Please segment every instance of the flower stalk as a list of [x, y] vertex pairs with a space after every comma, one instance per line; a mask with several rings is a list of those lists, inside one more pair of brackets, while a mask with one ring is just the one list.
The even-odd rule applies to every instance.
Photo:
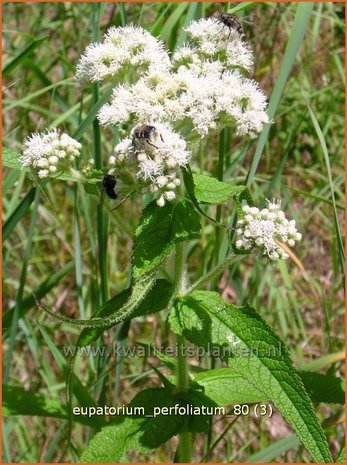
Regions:
[[[176, 335], [176, 342], [178, 350], [176, 373], [176, 384], [178, 392], [183, 392], [189, 390], [189, 372], [187, 360], [184, 354], [185, 338], [181, 335]], [[185, 276], [184, 253], [184, 248], [183, 243], [179, 243], [176, 245], [175, 266], [174, 291], [175, 297], [185, 291]], [[191, 463], [192, 445], [192, 439], [191, 432], [180, 432], [179, 438], [178, 453], [179, 462], [184, 463]]]

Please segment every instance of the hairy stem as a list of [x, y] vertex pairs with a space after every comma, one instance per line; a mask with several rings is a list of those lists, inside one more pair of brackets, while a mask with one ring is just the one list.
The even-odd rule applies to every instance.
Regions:
[[[225, 142], [226, 140], [226, 129], [223, 129], [220, 134], [219, 145], [219, 151], [217, 171], [217, 178], [219, 181], [223, 181], [224, 167]], [[222, 240], [223, 231], [220, 230], [220, 228], [216, 228], [215, 245], [214, 256], [215, 254], [215, 263], [219, 262], [220, 249]], [[221, 219], [222, 206], [218, 204], [216, 212], [216, 220], [219, 224]]]
[[209, 281], [212, 280], [218, 276], [224, 269], [227, 266], [231, 263], [235, 256], [234, 253], [230, 253], [221, 263], [218, 264], [211, 270], [206, 274], [196, 281], [185, 293], [186, 295], [192, 292], [199, 287]]
[[[178, 391], [186, 391], [189, 387], [189, 371], [184, 349], [185, 344], [185, 340], [183, 336], [177, 334], [176, 341], [178, 353], [176, 375], [176, 384]], [[185, 275], [184, 252], [183, 242], [176, 245], [175, 268], [175, 275], [174, 282], [175, 286], [174, 293], [175, 297], [185, 291]], [[190, 432], [181, 432], [179, 436], [178, 457], [180, 463], [191, 463], [192, 445], [192, 437]]]

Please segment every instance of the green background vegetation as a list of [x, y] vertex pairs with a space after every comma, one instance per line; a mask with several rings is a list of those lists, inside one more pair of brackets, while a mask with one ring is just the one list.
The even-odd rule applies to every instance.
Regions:
[[[296, 368], [343, 376], [344, 302], [341, 267], [343, 252], [336, 225], [342, 230], [344, 201], [344, 62], [344, 5], [322, 2], [314, 6], [305, 38], [291, 70], [289, 55], [285, 51], [292, 29], [297, 3], [245, 3], [239, 6], [239, 18], [252, 19], [243, 26], [255, 56], [254, 76], [269, 98], [278, 91], [287, 70], [291, 72], [275, 111], [269, 134], [251, 142], [228, 133], [221, 145], [225, 160], [223, 180], [237, 185], [248, 180], [255, 200], [261, 204], [264, 198], [281, 198], [283, 209], [296, 220], [303, 239], [295, 248], [296, 259], [280, 262], [274, 266], [250, 256], [231, 265], [218, 282], [208, 285], [211, 290], [218, 288], [224, 299], [236, 304], [248, 303], [256, 308], [288, 345]], [[144, 198], [132, 198], [109, 217], [107, 231], [102, 239], [106, 247], [107, 290], [101, 291], [98, 282], [97, 220], [96, 209], [99, 198], [87, 194], [80, 185], [55, 180], [37, 192], [30, 212], [21, 217], [17, 207], [33, 186], [24, 172], [3, 168], [3, 216], [7, 230], [3, 253], [4, 291], [4, 382], [30, 390], [47, 399], [58, 399], [57, 411], [64, 402], [66, 361], [61, 347], [75, 344], [79, 329], [51, 321], [33, 305], [32, 292], [36, 292], [52, 310], [74, 318], [88, 318], [103, 300], [102, 292], [114, 296], [128, 285], [133, 232], [138, 222]], [[91, 89], [82, 91], [74, 79], [75, 64], [84, 49], [94, 38], [97, 5], [82, 3], [7, 4], [3, 6], [4, 56], [3, 145], [20, 152], [23, 138], [32, 132], [58, 126], [72, 136], [79, 127], [85, 160], [93, 157], [95, 144], [89, 113], [94, 105]], [[232, 462], [254, 461], [301, 462], [310, 459], [279, 414], [269, 419], [255, 420], [252, 416], [215, 422], [211, 436], [198, 434], [195, 445], [197, 461]], [[160, 368], [162, 362], [155, 358], [82, 357], [77, 360], [76, 372], [90, 395], [102, 405], [127, 404], [141, 389], [160, 385], [157, 375], [147, 361]], [[192, 19], [216, 14], [229, 5], [218, 3], [168, 3], [124, 4], [114, 3], [101, 6], [101, 33], [111, 26], [133, 23], [161, 36], [171, 51], [185, 40], [183, 28]], [[4, 420], [4, 462], [50, 462], [58, 460], [64, 447], [65, 421], [37, 416], [13, 416]], [[124, 346], [150, 342], [164, 347], [172, 343], [166, 323], [167, 313], [163, 312], [121, 325], [105, 333], [99, 344], [115, 342]], [[227, 239], [223, 232], [217, 233], [212, 223], [203, 220], [203, 235], [189, 243], [188, 258], [192, 278], [196, 279], [212, 267], [227, 252]], [[343, 406], [322, 403], [317, 409], [335, 459], [343, 442]], [[218, 164], [218, 139], [209, 138], [194, 163], [199, 171], [222, 177]], [[72, 434], [73, 447], [64, 459], [76, 462], [95, 430], [75, 422]], [[151, 455], [129, 455], [132, 460], [165, 462], [173, 459], [176, 443], [175, 437]], [[116, 127], [101, 132], [101, 153], [104, 160], [108, 157], [118, 137]], [[206, 357], [192, 366], [208, 368], [224, 366], [217, 360]], [[226, 204], [220, 212], [225, 223], [233, 220], [232, 207]], [[17, 395], [22, 414], [31, 415], [25, 408], [33, 402]], [[209, 214], [216, 214], [211, 206]]]

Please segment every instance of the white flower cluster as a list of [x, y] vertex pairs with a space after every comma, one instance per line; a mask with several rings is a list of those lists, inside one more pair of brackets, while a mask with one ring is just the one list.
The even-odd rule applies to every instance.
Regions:
[[181, 66], [177, 73], [160, 73], [145, 76], [133, 85], [121, 85], [114, 89], [111, 103], [103, 106], [99, 111], [98, 118], [102, 125], [126, 123], [133, 123], [138, 124], [144, 121], [152, 120], [175, 123], [188, 119], [197, 133], [201, 136], [205, 136], [210, 129], [214, 130], [220, 125], [234, 125], [238, 135], [246, 135], [255, 136], [269, 120], [266, 111], [267, 104], [265, 95], [261, 92], [255, 82], [245, 78], [236, 71], [227, 71], [223, 73], [218, 70], [219, 62], [203, 65], [199, 74], [194, 70]]
[[[114, 154], [109, 160], [110, 165], [115, 167], [115, 169], [125, 163], [132, 163], [136, 165], [137, 172], [136, 175], [139, 180], [149, 185], [150, 192], [154, 193], [158, 193], [157, 204], [163, 207], [167, 201], [171, 201], [176, 198], [175, 189], [180, 185], [179, 172], [179, 168], [188, 164], [191, 155], [186, 146], [186, 142], [166, 124], [158, 123], [136, 127], [132, 130], [131, 137], [124, 139], [115, 147]], [[142, 138], [138, 135], [141, 131], [146, 135]]]
[[29, 167], [35, 170], [40, 178], [44, 178], [59, 171], [67, 171], [72, 165], [73, 160], [80, 155], [81, 145], [79, 142], [64, 133], [60, 133], [58, 129], [54, 129], [45, 133], [37, 133], [33, 134], [24, 141], [24, 148], [21, 160], [23, 167]]
[[136, 71], [137, 77], [147, 71], [149, 72], [160, 69], [167, 70], [170, 66], [170, 60], [163, 43], [155, 38], [147, 31], [141, 28], [130, 25], [123, 27], [113, 27], [109, 29], [105, 35], [103, 43], [93, 43], [88, 46], [77, 64], [76, 78], [82, 83], [91, 82], [99, 82], [109, 78], [115, 78], [122, 70], [126, 74], [127, 69], [131, 66], [131, 72]]
[[[185, 44], [173, 54], [170, 66], [167, 66], [167, 60], [155, 60], [144, 75], [135, 82], [121, 84], [115, 87], [110, 103], [105, 104], [99, 111], [98, 118], [102, 125], [126, 124], [136, 125], [148, 121], [166, 122], [173, 124], [189, 123], [196, 134], [204, 137], [208, 132], [229, 125], [235, 126], [237, 134], [242, 135], [248, 134], [253, 137], [262, 130], [263, 125], [269, 121], [266, 111], [266, 97], [255, 82], [242, 75], [241, 70], [249, 70], [253, 63], [251, 53], [237, 31], [231, 30], [216, 19], [208, 18], [192, 22], [187, 31], [192, 43]], [[104, 68], [100, 66], [100, 69], [93, 69], [91, 73], [93, 77], [104, 73]], [[143, 54], [149, 53], [148, 60], [151, 60], [151, 46], [143, 48]], [[84, 63], [83, 68], [88, 68], [88, 53], [83, 57]], [[98, 68], [95, 60], [91, 60], [90, 66]], [[127, 38], [127, 46], [130, 47], [131, 38]], [[143, 35], [150, 42], [150, 35]]]
[[157, 71], [140, 78], [137, 82], [132, 85], [119, 85], [114, 89], [111, 102], [104, 105], [99, 111], [98, 116], [101, 125], [105, 125], [127, 123], [141, 124], [146, 121], [176, 121], [184, 118], [185, 114], [181, 104], [177, 96], [184, 84], [176, 74], [161, 71]]
[[183, 52], [179, 49], [174, 57], [174, 61], [189, 60], [189, 49], [193, 54], [193, 61], [198, 59], [203, 60], [219, 60], [223, 61], [225, 68], [232, 68], [239, 67], [249, 71], [253, 64], [253, 59], [251, 51], [242, 40], [239, 33], [235, 29], [227, 27], [220, 21], [214, 18], [205, 18], [197, 21], [193, 21], [186, 30], [193, 43], [193, 47], [185, 46]]
[[260, 209], [246, 205], [242, 208], [245, 214], [244, 218], [238, 221], [237, 226], [236, 233], [238, 237], [236, 241], [236, 247], [239, 249], [253, 249], [257, 251], [262, 255], [274, 261], [278, 259], [287, 259], [289, 256], [281, 246], [278, 241], [293, 247], [296, 241], [301, 241], [302, 235], [297, 231], [295, 221], [286, 219], [285, 214], [280, 208], [280, 203], [272, 202], [268, 202], [268, 208]]

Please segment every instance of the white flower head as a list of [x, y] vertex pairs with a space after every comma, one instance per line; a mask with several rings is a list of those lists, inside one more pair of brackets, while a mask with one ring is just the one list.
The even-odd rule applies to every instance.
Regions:
[[122, 139], [116, 146], [114, 150], [114, 155], [111, 155], [109, 159], [109, 164], [114, 165], [118, 163], [123, 162], [129, 157], [133, 156], [133, 146], [131, 137], [127, 137], [127, 138]]
[[197, 71], [192, 68], [179, 67], [178, 73], [184, 89], [179, 96], [180, 107], [184, 109], [186, 117], [190, 119], [196, 132], [203, 137], [210, 131], [225, 125], [234, 126], [238, 135], [248, 134], [253, 137], [262, 130], [264, 124], [270, 122], [266, 110], [267, 106], [266, 97], [255, 82], [244, 77], [238, 71], [229, 71], [221, 72], [220, 61], [211, 63], [207, 62]]
[[82, 83], [89, 82], [100, 82], [106, 79], [117, 77], [122, 71], [126, 71], [130, 68], [137, 76], [153, 69], [160, 70], [167, 70], [171, 66], [169, 57], [163, 43], [150, 34], [149, 32], [139, 27], [130, 25], [122, 27], [112, 27], [105, 34], [103, 43], [93, 43], [88, 46], [77, 64], [76, 78]]
[[296, 230], [295, 220], [289, 221], [286, 217], [284, 212], [280, 208], [280, 203], [268, 201], [268, 207], [261, 210], [255, 207], [251, 207], [248, 205], [243, 206], [244, 218], [240, 219], [237, 224], [236, 235], [237, 235], [236, 248], [250, 250], [252, 249], [274, 261], [278, 259], [287, 259], [289, 256], [280, 245], [280, 243], [287, 244], [292, 248], [297, 241], [301, 241], [302, 235]]
[[172, 73], [161, 71], [157, 71], [148, 74], [138, 80], [136, 83], [127, 85], [120, 85], [114, 88], [110, 103], [105, 104], [100, 110], [98, 114], [98, 119], [101, 125], [120, 124], [120, 123], [135, 124], [140, 124], [144, 121], [176, 121], [184, 118], [184, 108], [180, 105], [178, 94], [183, 87], [178, 76]]
[[56, 129], [42, 133], [37, 133], [33, 134], [24, 141], [24, 149], [20, 160], [23, 167], [29, 167], [36, 172], [41, 179], [47, 177], [50, 173], [54, 173], [58, 171], [68, 171], [71, 167], [74, 159], [80, 155], [81, 145], [80, 143], [66, 134]]
[[[253, 64], [253, 59], [251, 51], [245, 42], [242, 41], [241, 36], [237, 29], [225, 26], [222, 21], [216, 18], [204, 18], [192, 22], [186, 30], [194, 45], [195, 53], [200, 52], [200, 58], [205, 60], [218, 59], [224, 62], [226, 69], [230, 69], [238, 67], [246, 70], [250, 70]], [[178, 54], [180, 53], [178, 49]]]

